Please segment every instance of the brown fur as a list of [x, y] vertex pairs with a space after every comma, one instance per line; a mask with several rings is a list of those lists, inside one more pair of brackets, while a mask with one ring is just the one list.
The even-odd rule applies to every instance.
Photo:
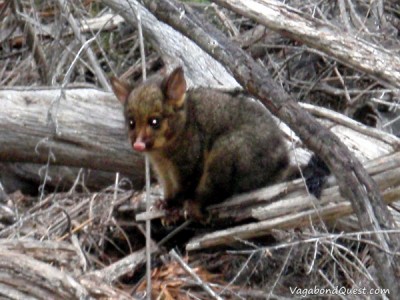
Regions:
[[[219, 202], [232, 195], [249, 191], [275, 182], [282, 177], [288, 166], [287, 150], [280, 132], [268, 111], [259, 103], [240, 96], [235, 97], [209, 88], [197, 88], [186, 91], [186, 84], [182, 68], [177, 68], [167, 77], [156, 76], [133, 89], [113, 78], [112, 83], [115, 93], [124, 106], [124, 113], [128, 125], [133, 122], [135, 126], [129, 128], [129, 136], [133, 145], [138, 141], [145, 146], [144, 151], [149, 154], [152, 164], [164, 189], [166, 203], [169, 207], [185, 205], [190, 215], [200, 219], [205, 206]], [[153, 128], [149, 123], [157, 123], [159, 127]]]

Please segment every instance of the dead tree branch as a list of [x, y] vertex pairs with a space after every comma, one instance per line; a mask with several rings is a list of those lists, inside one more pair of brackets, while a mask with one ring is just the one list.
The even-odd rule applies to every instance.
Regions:
[[391, 84], [396, 87], [400, 87], [400, 58], [392, 51], [384, 49], [383, 47], [369, 42], [352, 33], [346, 32], [331, 24], [310, 16], [278, 1], [272, 0], [255, 1], [253, 0], [214, 0], [214, 2], [251, 19], [291, 38], [300, 41], [312, 48], [320, 50], [328, 56], [336, 59], [345, 64], [383, 80]]

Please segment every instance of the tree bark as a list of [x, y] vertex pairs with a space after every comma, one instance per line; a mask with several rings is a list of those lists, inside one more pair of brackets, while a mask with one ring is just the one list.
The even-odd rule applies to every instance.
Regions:
[[304, 142], [309, 148], [317, 153], [327, 164], [332, 172], [337, 178], [342, 196], [350, 200], [362, 229], [377, 232], [370, 238], [382, 247], [383, 251], [372, 248], [371, 251], [378, 269], [379, 278], [382, 286], [391, 289], [391, 296], [400, 294], [400, 288], [396, 276], [399, 272], [398, 263], [391, 253], [400, 248], [399, 238], [395, 235], [390, 236], [383, 230], [396, 228], [395, 223], [387, 208], [383, 203], [376, 184], [368, 175], [360, 163], [344, 145], [327, 129], [320, 126], [312, 117], [299, 107], [295, 100], [285, 93], [281, 87], [275, 83], [265, 69], [249, 57], [245, 52], [212, 26], [179, 3], [173, 0], [160, 2], [149, 0], [143, 0], [144, 5], [159, 19], [165, 22], [192, 39], [204, 50], [230, 70], [237, 81], [252, 95], [261, 100], [268, 109], [286, 123]]
[[124, 128], [124, 122], [121, 105], [112, 94], [92, 89], [32, 89], [23, 91], [13, 90], [0, 90], [0, 102], [2, 107], [0, 111], [0, 160], [6, 162], [25, 162], [55, 165], [65, 165], [127, 174], [134, 182], [143, 182], [144, 174], [144, 167], [143, 158], [131, 150]]

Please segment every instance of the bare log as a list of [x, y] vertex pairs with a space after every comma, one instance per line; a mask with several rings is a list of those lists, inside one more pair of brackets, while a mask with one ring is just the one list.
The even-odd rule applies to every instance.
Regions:
[[[59, 90], [42, 88], [27, 90], [0, 90], [0, 96], [3, 106], [0, 116], [1, 133], [0, 160], [7, 162], [26, 162], [38, 164], [11, 164], [0, 166], [3, 186], [11, 188], [7, 193], [19, 189], [28, 192], [23, 188], [24, 183], [8, 184], [12, 174], [25, 180], [28, 188], [37, 189], [37, 185], [44, 183], [44, 178], [47, 174], [46, 184], [55, 187], [62, 183], [63, 187], [69, 189], [75, 182], [81, 167], [94, 170], [84, 172], [81, 182], [87, 187], [98, 189], [114, 183], [114, 172], [120, 171], [127, 175], [135, 188], [141, 187], [143, 182], [142, 171], [142, 158], [131, 150], [125, 134], [121, 109], [112, 95], [93, 89], [71, 89], [66, 91], [65, 98], [61, 99], [57, 117], [57, 126], [48, 119], [47, 111], [52, 111], [54, 97], [58, 96]], [[392, 152], [400, 146], [397, 138], [382, 131], [369, 128], [332, 111], [307, 104], [301, 105], [313, 114], [334, 133], [364, 162]], [[307, 149], [298, 148], [292, 155], [292, 164], [306, 164], [311, 154]], [[298, 139], [290, 129], [280, 122], [281, 129], [287, 134], [289, 146], [295, 139], [299, 145]], [[48, 162], [52, 167], [48, 169], [43, 168]], [[57, 165], [75, 166], [75, 168], [62, 167]], [[49, 160], [49, 152], [55, 156]], [[28, 183], [35, 183], [34, 187]], [[28, 126], [28, 131], [23, 131]]]
[[143, 161], [142, 157], [134, 153], [131, 149], [124, 130], [124, 121], [120, 104], [112, 94], [93, 89], [68, 89], [64, 90], [52, 89], [33, 89], [24, 91], [12, 90], [0, 90], [0, 101], [2, 108], [0, 112], [0, 160], [6, 162], [25, 162], [55, 165], [64, 165], [94, 169], [113, 172], [119, 172], [129, 175], [134, 182], [143, 182]]

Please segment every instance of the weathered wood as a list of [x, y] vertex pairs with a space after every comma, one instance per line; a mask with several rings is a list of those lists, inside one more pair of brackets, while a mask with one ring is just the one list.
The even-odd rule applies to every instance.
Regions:
[[[332, 194], [331, 191], [325, 191], [325, 194], [331, 194], [322, 196], [320, 203], [313, 197], [305, 195], [280, 201], [257, 209], [253, 211], [253, 216], [262, 219], [262, 221], [230, 228], [225, 230], [217, 231], [192, 239], [186, 246], [186, 250], [195, 250], [239, 242], [240, 240], [249, 239], [269, 234], [275, 229], [283, 229], [296, 228], [310, 225], [310, 224], [322, 221], [326, 222], [339, 221], [340, 218], [353, 213], [351, 203], [340, 197], [337, 187], [335, 187], [336, 192]], [[399, 199], [400, 195], [399, 172], [397, 171], [389, 175], [385, 172], [381, 176], [389, 176], [392, 181], [396, 181], [396, 187], [389, 189], [382, 193], [385, 202], [390, 203]]]
[[4, 250], [0, 250], [0, 295], [8, 299], [84, 299], [92, 299], [89, 292], [75, 279], [66, 273], [61, 271], [50, 265], [39, 261], [22, 254], [17, 253]]
[[51, 264], [57, 268], [61, 268], [69, 272], [76, 272], [82, 268], [84, 264], [83, 263], [76, 248], [70, 244], [65, 242], [47, 241], [42, 241], [26, 238], [28, 239], [0, 239], [0, 247], [1, 251], [11, 251], [9, 252], [24, 254], [32, 258], [42, 262]]
[[103, 3], [114, 9], [116, 13], [120, 14], [133, 27], [137, 27], [137, 14], [140, 13], [142, 26], [146, 41], [152, 44], [162, 56], [164, 61], [169, 68], [178, 64], [184, 67], [189, 86], [209, 86], [230, 88], [239, 87], [235, 80], [218, 61], [202, 50], [192, 41], [169, 26], [159, 20], [137, 1], [102, 0]]
[[132, 299], [129, 295], [102, 282], [97, 277], [91, 276], [81, 276], [84, 272], [85, 263], [77, 248], [68, 243], [60, 241], [42, 241], [27, 239], [0, 239], [0, 296], [10, 299], [95, 299], [103, 298], [108, 299]]
[[134, 182], [143, 182], [143, 158], [131, 150], [124, 128], [124, 122], [121, 105], [112, 94], [93, 89], [67, 89], [63, 91], [56, 89], [0, 90], [0, 159], [5, 162], [25, 162], [55, 165], [65, 165], [128, 174]]
[[[40, 185], [47, 190], [65, 191], [70, 189], [96, 191], [103, 189], [111, 185], [115, 184], [116, 173], [104, 171], [86, 169], [75, 167], [61, 166], [51, 165], [48, 167], [42, 164], [22, 163], [0, 163], [0, 180], [6, 193], [12, 193], [18, 190], [25, 194], [34, 195], [40, 193]], [[126, 186], [137, 188], [142, 188], [140, 182], [132, 182], [129, 177], [120, 176], [120, 179], [128, 179], [131, 184]]]
[[[294, 211], [301, 211], [314, 208], [317, 209], [328, 204], [344, 201], [340, 196], [337, 186], [334, 186], [324, 190], [319, 200], [315, 202], [315, 198], [306, 194], [296, 196], [288, 195], [278, 202], [272, 203], [264, 206], [260, 203], [258, 207], [254, 208], [252, 212], [252, 216], [257, 219], [262, 220], [270, 218], [273, 218], [289, 214]], [[379, 173], [375, 173], [373, 177], [379, 186], [380, 190], [382, 193], [392, 188], [400, 187], [400, 153], [396, 153], [396, 154], [388, 156], [381, 166], [383, 168]], [[260, 198], [269, 199], [268, 194], [259, 195]], [[373, 170], [368, 168], [369, 173]], [[393, 168], [393, 162], [395, 165]]]
[[[317, 210], [313, 209], [300, 212], [296, 212], [275, 218], [268, 219], [264, 221], [253, 223], [231, 228], [221, 231], [214, 232], [194, 239], [187, 244], [186, 249], [189, 250], [198, 250], [224, 244], [230, 244], [244, 239], [248, 239], [270, 234], [273, 229], [285, 229], [306, 226], [312, 223], [318, 222], [322, 220], [327, 221], [338, 220], [338, 218], [351, 214], [353, 210], [350, 202], [346, 201], [323, 207]], [[383, 193], [383, 199], [388, 203], [394, 201], [400, 197], [400, 188], [399, 188]]]
[[[382, 152], [381, 145], [385, 144], [390, 146], [393, 150], [400, 149], [400, 139], [392, 134], [385, 132], [380, 129], [376, 129], [358, 122], [340, 113], [321, 107], [305, 103], [299, 103], [301, 107], [306, 110], [321, 121], [324, 126], [328, 128], [334, 133], [339, 136], [349, 149], [353, 151], [355, 148], [350, 146], [352, 144], [347, 144], [344, 137], [348, 134], [342, 131], [345, 130], [350, 130], [354, 133], [350, 133], [350, 138], [355, 139], [357, 144], [357, 132], [362, 135], [361, 140], [363, 143], [365, 138], [369, 137], [369, 141], [373, 142], [377, 148], [376, 150], [370, 149], [370, 145], [363, 145], [363, 147], [355, 147], [359, 149], [355, 151], [361, 151], [367, 159], [374, 159], [384, 154], [386, 152]], [[377, 156], [373, 157], [369, 156], [375, 151], [377, 152]], [[363, 148], [369, 148], [367, 149], [361, 149]], [[359, 160], [360, 156], [358, 156]]]
[[[269, 220], [282, 217], [281, 221], [286, 218], [291, 216], [294, 212], [319, 210], [346, 201], [340, 195], [338, 187], [334, 178], [330, 178], [325, 187], [322, 193], [321, 198], [317, 200], [314, 196], [308, 194], [303, 179], [298, 179], [291, 181], [280, 183], [240, 195], [236, 195], [218, 204], [209, 206], [208, 209], [212, 217], [213, 223], [225, 223], [227, 219], [231, 222], [239, 222], [250, 219]], [[390, 155], [387, 155], [365, 163], [368, 172], [377, 183], [381, 192], [386, 193], [392, 189], [396, 189], [400, 188], [400, 152], [395, 152]], [[165, 211], [154, 210], [149, 214], [145, 213], [136, 214], [136, 221], [142, 221], [148, 219], [155, 219], [165, 216]], [[340, 206], [335, 217], [339, 218], [353, 212], [352, 210], [341, 210]], [[399, 193], [391, 193], [386, 196], [386, 202], [389, 203], [399, 200], [393, 197]], [[266, 232], [259, 232], [255, 231], [246, 233], [248, 238], [256, 237], [264, 234]], [[291, 228], [300, 226], [299, 224], [293, 223], [284, 228]], [[326, 217], [321, 216], [321, 221], [331, 220], [330, 215]], [[283, 221], [281, 226], [286, 226]], [[136, 210], [137, 213], [141, 210]]]
[[216, 3], [251, 19], [266, 26], [270, 29], [280, 32], [293, 39], [298, 40], [312, 48], [320, 50], [328, 56], [336, 59], [359, 70], [378, 78], [382, 79], [396, 87], [400, 87], [400, 58], [391, 51], [360, 38], [358, 32], [348, 32], [339, 29], [331, 24], [317, 18], [314, 18], [279, 1], [273, 0], [265, 0], [261, 1], [249, 0], [212, 0]]

